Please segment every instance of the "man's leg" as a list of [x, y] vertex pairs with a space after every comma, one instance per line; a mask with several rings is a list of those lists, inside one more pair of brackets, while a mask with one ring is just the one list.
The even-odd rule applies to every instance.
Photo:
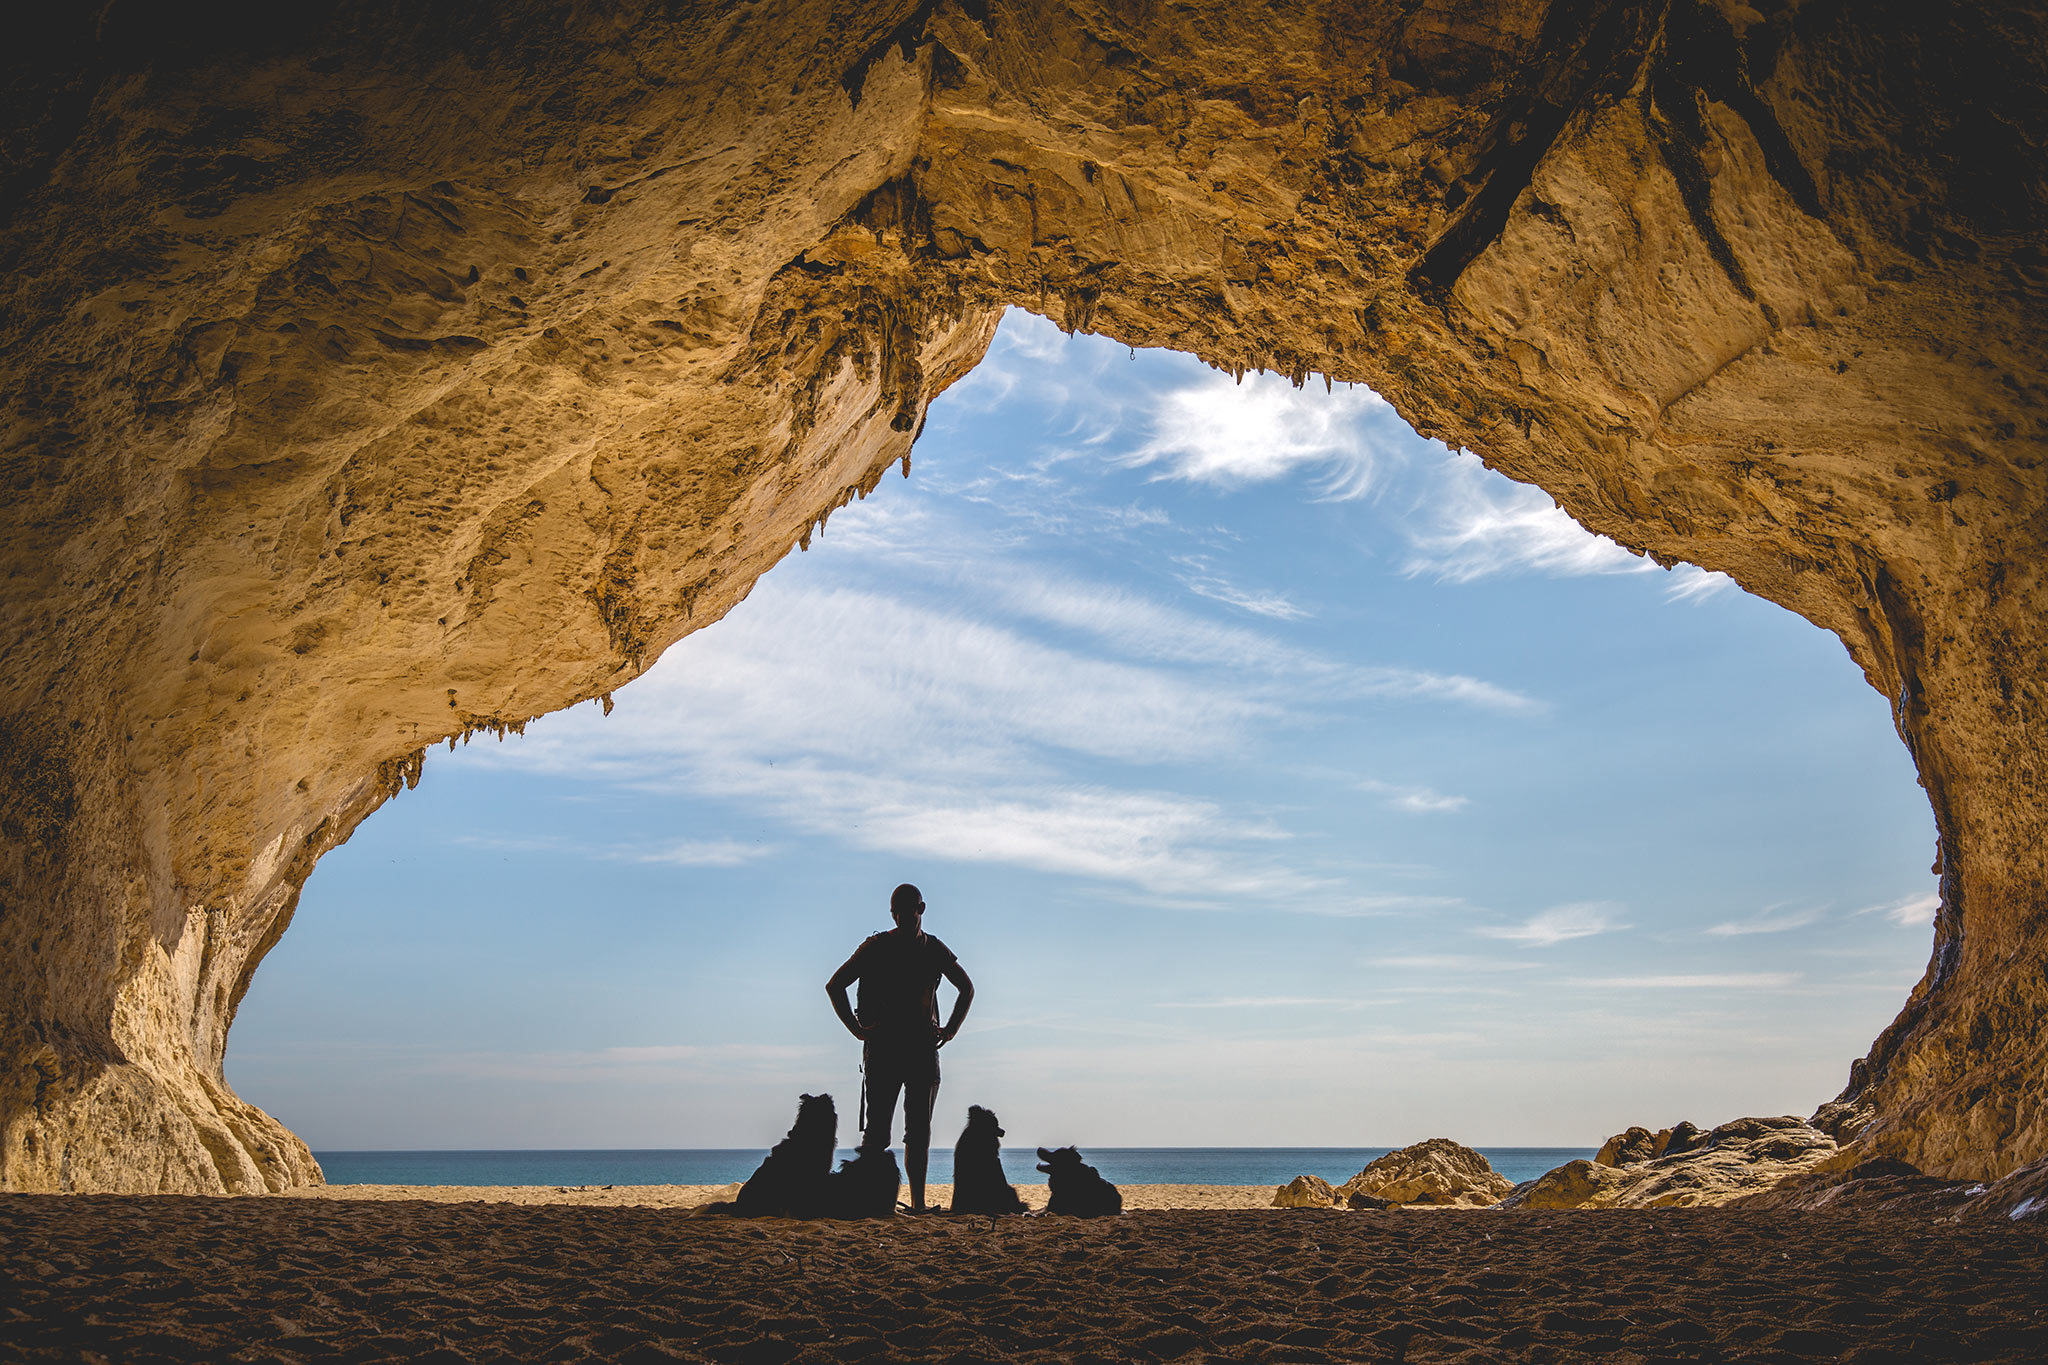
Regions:
[[863, 1150], [884, 1150], [889, 1148], [897, 1097], [904, 1087], [904, 1072], [899, 1060], [871, 1047], [864, 1054], [864, 1094], [866, 1121], [860, 1144]]
[[903, 1091], [905, 1118], [905, 1164], [913, 1209], [923, 1210], [933, 1114], [939, 1086], [937, 1062], [934, 1056], [927, 1074], [913, 1075], [905, 1080]]

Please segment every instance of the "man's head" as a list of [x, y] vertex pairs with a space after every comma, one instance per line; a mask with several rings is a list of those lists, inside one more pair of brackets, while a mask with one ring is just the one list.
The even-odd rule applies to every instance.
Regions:
[[891, 914], [898, 928], [908, 933], [917, 933], [921, 927], [921, 919], [925, 906], [919, 889], [914, 885], [906, 883], [895, 888], [891, 898]]

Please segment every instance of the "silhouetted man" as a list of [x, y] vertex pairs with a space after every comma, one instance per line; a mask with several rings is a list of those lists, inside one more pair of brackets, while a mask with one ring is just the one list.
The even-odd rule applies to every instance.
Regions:
[[[940, 940], [921, 931], [925, 906], [917, 886], [903, 883], [891, 895], [891, 913], [896, 928], [868, 937], [828, 981], [826, 991], [841, 1022], [864, 1046], [864, 1151], [888, 1148], [898, 1094], [903, 1096], [905, 1164], [913, 1211], [922, 1212], [934, 1107], [940, 1080], [937, 1050], [957, 1035], [974, 996], [974, 986], [951, 951]], [[958, 993], [947, 1023], [939, 1024], [937, 990], [941, 977], [953, 983]], [[859, 981], [858, 1008], [848, 1003], [847, 986]]]

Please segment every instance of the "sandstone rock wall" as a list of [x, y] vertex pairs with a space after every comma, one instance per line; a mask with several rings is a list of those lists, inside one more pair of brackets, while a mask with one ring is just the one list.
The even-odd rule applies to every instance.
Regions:
[[0, 164], [0, 475], [5, 477], [0, 852], [0, 1182], [11, 1188], [269, 1189], [319, 1178], [302, 1143], [227, 1092], [219, 1065], [235, 1006], [317, 857], [417, 776], [430, 747], [607, 693], [742, 597], [757, 576], [902, 458], [932, 395], [975, 363], [1003, 306], [1214, 362], [1372, 383], [1420, 427], [1546, 489], [1587, 526], [1656, 555], [1718, 569], [1838, 634], [1895, 710], [1936, 812], [1944, 899], [1928, 973], [1844, 1093], [1876, 1117], [1857, 1142], [1937, 1174], [1992, 1176], [2047, 1154], [2043, 840], [2044, 225], [2047, 41], [2032, 7], [1588, 0], [1280, 4], [828, 3], [387, 7], [338, 1], [278, 12], [202, 6], [165, 21], [143, 6], [37, 20], [10, 52]]

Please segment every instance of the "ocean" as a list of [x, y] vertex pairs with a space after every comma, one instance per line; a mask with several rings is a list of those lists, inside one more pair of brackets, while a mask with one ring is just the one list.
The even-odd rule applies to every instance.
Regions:
[[[746, 1180], [765, 1155], [765, 1149], [635, 1149], [627, 1150], [331, 1151], [315, 1153], [330, 1184], [603, 1186], [672, 1184], [713, 1185]], [[1392, 1148], [1083, 1148], [1083, 1157], [1109, 1180], [1119, 1184], [1282, 1185], [1301, 1174], [1315, 1174], [1337, 1185]], [[1477, 1148], [1499, 1173], [1518, 1184], [1574, 1159], [1591, 1159], [1592, 1148]], [[1004, 1147], [1004, 1167], [1013, 1184], [1043, 1184], [1033, 1148]], [[933, 1149], [928, 1179], [933, 1183], [951, 1183], [951, 1146]]]

